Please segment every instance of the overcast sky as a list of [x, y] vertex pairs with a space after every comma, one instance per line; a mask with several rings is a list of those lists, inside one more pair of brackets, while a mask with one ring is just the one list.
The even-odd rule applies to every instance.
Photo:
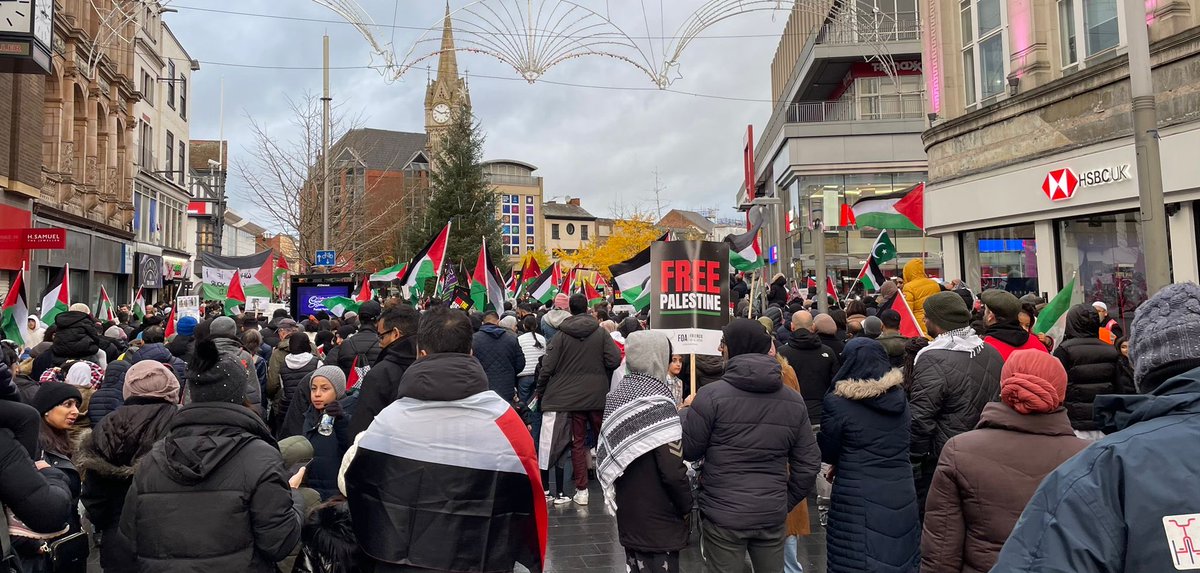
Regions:
[[[664, 213], [669, 208], [720, 209], [723, 216], [733, 216], [734, 193], [742, 177], [741, 150], [746, 124], [753, 123], [758, 133], [770, 116], [770, 62], [788, 14], [777, 11], [752, 13], [725, 20], [708, 29], [682, 53], [679, 75], [671, 89], [699, 94], [761, 101], [735, 101], [660, 91], [636, 68], [618, 60], [594, 57], [576, 58], [550, 69], [540, 82], [530, 85], [503, 63], [484, 54], [458, 53], [460, 72], [469, 73], [472, 104], [487, 136], [485, 157], [521, 160], [538, 166], [547, 197], [581, 196], [583, 206], [597, 216], [607, 216], [616, 205], [654, 209], [655, 173], [657, 169]], [[238, 2], [179, 0], [168, 4], [179, 11], [164, 17], [191, 56], [201, 62], [201, 70], [193, 74], [190, 125], [192, 139], [218, 138], [221, 78], [225, 86], [224, 132], [234, 163], [248, 144], [248, 115], [285, 135], [288, 119], [283, 98], [306, 91], [321, 92], [321, 35], [331, 35], [332, 97], [353, 113], [362, 112], [367, 127], [404, 131], [424, 132], [424, 93], [427, 77], [424, 64], [391, 83], [367, 65], [380, 62], [363, 36], [332, 11], [313, 0], [242, 0]], [[706, 0], [576, 0], [608, 16], [639, 43], [647, 56], [662, 43], [649, 37], [673, 36], [681, 21]], [[379, 25], [374, 32], [381, 43], [393, 43], [401, 60], [423, 32], [391, 27], [393, 21], [400, 26], [439, 27], [444, 0], [358, 0], [364, 11]], [[254, 211], [235, 172], [229, 183], [233, 209], [254, 216]], [[491, 5], [525, 4], [526, 0], [487, 0]], [[452, 9], [460, 9], [474, 0], [451, 0]], [[221, 10], [277, 16], [262, 17], [210, 11]]]

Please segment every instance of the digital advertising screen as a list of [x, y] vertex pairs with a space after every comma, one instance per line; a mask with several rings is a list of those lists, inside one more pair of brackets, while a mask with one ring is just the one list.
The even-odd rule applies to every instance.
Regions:
[[327, 308], [323, 305], [325, 300], [332, 297], [350, 297], [354, 284], [341, 284], [337, 285], [321, 284], [315, 284], [309, 285], [301, 284], [295, 286], [293, 292], [293, 298], [296, 302], [297, 318], [307, 317]]

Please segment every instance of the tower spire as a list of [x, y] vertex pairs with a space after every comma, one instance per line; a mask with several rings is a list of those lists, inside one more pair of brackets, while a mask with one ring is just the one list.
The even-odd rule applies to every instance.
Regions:
[[442, 37], [441, 48], [439, 59], [437, 79], [452, 82], [458, 79], [458, 71], [449, 1], [447, 0], [446, 4]]

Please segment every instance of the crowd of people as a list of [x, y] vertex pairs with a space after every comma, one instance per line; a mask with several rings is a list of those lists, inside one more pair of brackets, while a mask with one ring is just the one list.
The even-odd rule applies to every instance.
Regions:
[[[31, 316], [24, 341], [4, 341], [0, 372], [0, 502], [6, 512], [0, 572], [81, 572], [95, 555], [103, 571], [481, 571], [546, 570], [548, 505], [588, 505], [594, 479], [616, 521], [628, 572], [681, 572], [680, 553], [699, 537], [705, 571], [800, 572], [799, 539], [824, 526], [828, 572], [1091, 571], [1167, 571], [1198, 558], [1188, 530], [1199, 512], [1182, 492], [1200, 467], [1183, 454], [1200, 425], [1200, 286], [1172, 284], [1139, 307], [1127, 338], [1101, 302], [1071, 306], [1059, 341], [1031, 331], [1045, 301], [992, 289], [976, 295], [955, 281], [944, 285], [928, 278], [919, 259], [876, 291], [821, 310], [813, 289], [796, 289], [780, 274], [762, 298], [752, 299], [741, 276], [730, 281], [734, 318], [723, 330], [719, 356], [680, 355], [644, 314], [617, 313], [578, 294], [559, 294], [547, 305], [524, 299], [487, 312], [463, 311], [433, 300], [416, 307], [398, 298], [369, 301], [342, 316], [227, 316], [219, 305], [172, 323], [151, 305], [140, 320], [121, 307], [114, 322], [101, 322], [79, 303], [44, 327]], [[896, 297], [903, 297], [924, 330], [923, 337], [902, 335]]]

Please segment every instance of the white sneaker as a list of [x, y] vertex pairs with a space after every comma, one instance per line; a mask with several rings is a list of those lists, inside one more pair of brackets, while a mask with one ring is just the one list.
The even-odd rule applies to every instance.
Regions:
[[561, 494], [555, 497], [553, 501], [554, 505], [563, 505], [571, 503], [571, 498]]
[[584, 489], [582, 490], [577, 490], [577, 492], [573, 498], [573, 500], [576, 504], [584, 506], [588, 505], [589, 499], [589, 494], [588, 490]]
[[554, 497], [550, 492], [549, 490], [544, 490], [545, 501], [549, 502], [551, 501], [555, 498]]

